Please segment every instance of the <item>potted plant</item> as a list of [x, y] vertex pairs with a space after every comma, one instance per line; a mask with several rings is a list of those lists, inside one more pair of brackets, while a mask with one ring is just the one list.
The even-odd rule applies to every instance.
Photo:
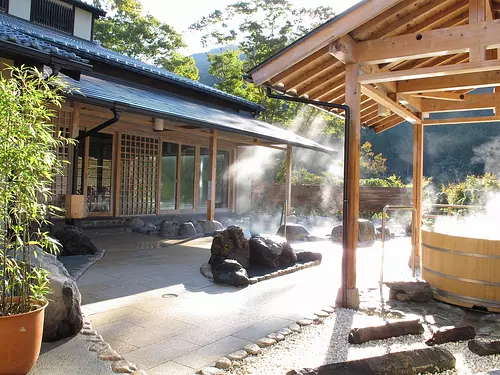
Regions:
[[40, 229], [49, 215], [55, 213], [55, 208], [50, 205], [50, 186], [55, 175], [61, 173], [62, 167], [54, 152], [57, 147], [67, 144], [69, 140], [56, 133], [51, 121], [56, 114], [55, 109], [61, 106], [64, 86], [59, 78], [48, 75], [35, 69], [23, 66], [19, 68], [9, 67], [0, 73], [0, 349], [0, 375], [19, 375], [28, 373], [37, 361], [40, 349], [43, 330], [44, 310], [48, 303], [49, 294], [47, 272], [43, 269], [32, 266], [32, 245], [53, 253], [57, 251], [57, 242]]

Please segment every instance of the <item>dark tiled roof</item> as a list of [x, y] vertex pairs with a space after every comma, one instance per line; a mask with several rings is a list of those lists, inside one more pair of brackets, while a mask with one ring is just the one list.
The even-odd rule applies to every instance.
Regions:
[[78, 89], [74, 95], [79, 101], [103, 105], [113, 106], [119, 104], [128, 106], [127, 112], [142, 114], [149, 116], [176, 120], [195, 124], [202, 127], [217, 129], [222, 131], [255, 137], [273, 142], [290, 144], [296, 146], [328, 153], [334, 153], [332, 149], [300, 136], [294, 133], [258, 120], [248, 115], [244, 115], [227, 109], [211, 106], [203, 102], [199, 102], [163, 91], [154, 90], [148, 87], [137, 86], [123, 81], [111, 81], [82, 74], [80, 82], [67, 78], [70, 87]]
[[227, 93], [196, 81], [191, 80], [168, 71], [129, 57], [111, 50], [102, 47], [93, 42], [62, 34], [21, 19], [15, 18], [4, 14], [0, 14], [0, 25], [5, 25], [13, 29], [32, 36], [43, 39], [49, 42], [73, 51], [86, 58], [97, 61], [156, 77], [160, 79], [180, 85], [237, 103], [253, 110], [262, 110], [263, 107], [255, 103]]
[[9, 42], [27, 48], [33, 49], [40, 52], [52, 55], [55, 55], [59, 57], [80, 63], [88, 64], [89, 60], [82, 58], [73, 52], [68, 52], [67, 50], [60, 48], [41, 39], [31, 36], [13, 28], [3, 23], [0, 23], [0, 41]]

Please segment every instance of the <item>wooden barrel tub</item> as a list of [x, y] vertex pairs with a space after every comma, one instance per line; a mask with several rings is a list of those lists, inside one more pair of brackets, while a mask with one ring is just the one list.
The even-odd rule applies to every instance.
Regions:
[[422, 230], [422, 278], [431, 284], [436, 299], [449, 303], [465, 307], [496, 312], [500, 312], [500, 241], [455, 236]]

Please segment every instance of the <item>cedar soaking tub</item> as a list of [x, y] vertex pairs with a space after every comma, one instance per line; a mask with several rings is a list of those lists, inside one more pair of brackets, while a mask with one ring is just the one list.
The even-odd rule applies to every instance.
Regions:
[[422, 230], [422, 278], [430, 283], [434, 291], [435, 299], [469, 308], [474, 308], [486, 311], [500, 312], [500, 240], [493, 240], [458, 236], [426, 230]]

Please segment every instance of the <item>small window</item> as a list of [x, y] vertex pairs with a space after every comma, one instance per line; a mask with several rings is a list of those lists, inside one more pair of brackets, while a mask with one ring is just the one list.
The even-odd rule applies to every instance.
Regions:
[[8, 11], [8, 6], [9, 0], [0, 0], [0, 12], [3, 12], [7, 13]]
[[[52, 0], [31, 0], [31, 21], [66, 33], [73, 34], [74, 28], [74, 7], [70, 5], [59, 3]], [[0, 0], [1, 1], [8, 1], [6, 0]]]

